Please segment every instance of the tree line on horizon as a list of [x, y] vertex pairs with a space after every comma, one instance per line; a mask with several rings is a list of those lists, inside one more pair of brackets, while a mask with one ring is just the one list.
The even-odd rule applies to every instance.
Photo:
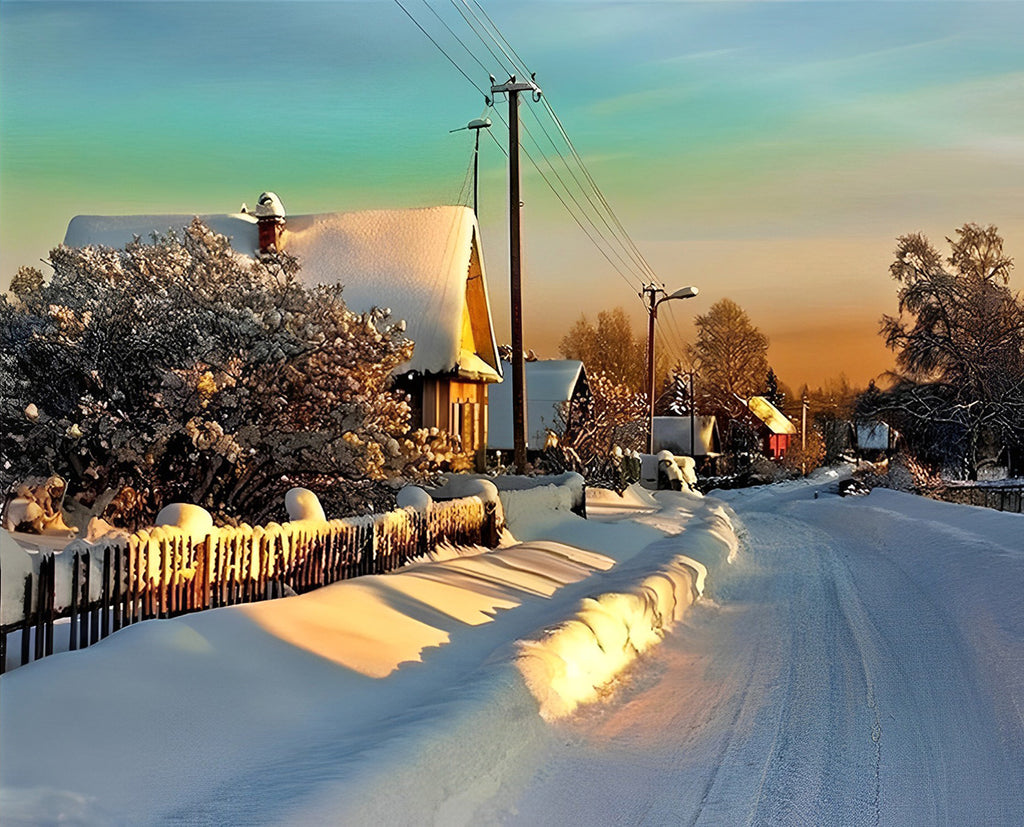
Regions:
[[[945, 259], [920, 232], [899, 237], [890, 273], [897, 284], [897, 314], [883, 316], [879, 331], [896, 357], [897, 368], [864, 388], [853, 387], [843, 373], [812, 390], [805, 383], [795, 395], [768, 365], [769, 341], [737, 303], [725, 297], [695, 319], [696, 340], [673, 358], [662, 354], [656, 367], [658, 395], [655, 401], [658, 414], [683, 415], [692, 410], [721, 417], [728, 452], [750, 450], [750, 435], [740, 419], [745, 399], [761, 394], [798, 422], [805, 400], [810, 424], [804, 446], [790, 450], [790, 463], [803, 467], [838, 460], [848, 444], [840, 437], [842, 424], [855, 420], [881, 420], [895, 428], [907, 450], [926, 465], [949, 476], [976, 479], [982, 464], [995, 461], [1019, 472], [1024, 451], [1024, 300], [1008, 286], [1014, 261], [1003, 252], [1003, 242], [996, 227], [968, 223], [957, 229]], [[634, 334], [624, 309], [599, 312], [596, 325], [582, 315], [560, 342], [561, 356], [583, 360], [591, 377], [597, 377], [596, 409], [614, 409], [623, 423], [643, 417], [646, 407], [646, 341]], [[626, 399], [641, 400], [640, 404], [621, 405]]]
[[[205, 506], [223, 520], [261, 521], [276, 516], [284, 490], [298, 484], [316, 488], [341, 514], [376, 507], [389, 480], [420, 477], [459, 466], [458, 439], [442, 432], [410, 429], [410, 401], [390, 385], [393, 368], [407, 360], [413, 346], [401, 327], [378, 313], [353, 314], [342, 300], [340, 287], [306, 287], [298, 280], [299, 262], [283, 254], [242, 264], [226, 240], [197, 221], [183, 235], [130, 244], [123, 250], [57, 247], [51, 254], [52, 276], [23, 267], [0, 300], [0, 416], [5, 436], [0, 452], [0, 480], [7, 494], [24, 478], [59, 473], [81, 505], [111, 515], [125, 526], [145, 525], [166, 502], [187, 501]], [[787, 460], [791, 468], [838, 459], [844, 448], [835, 425], [856, 419], [885, 421], [897, 430], [911, 455], [939, 472], [971, 479], [993, 459], [1019, 472], [1024, 451], [1024, 301], [1010, 287], [1012, 264], [996, 228], [967, 224], [957, 229], [945, 257], [919, 232], [899, 237], [890, 273], [897, 284], [897, 313], [883, 317], [880, 331], [896, 356], [897, 370], [865, 389], [853, 388], [844, 376], [794, 395], [769, 366], [769, 341], [737, 303], [724, 297], [695, 319], [696, 338], [682, 354], [664, 355], [658, 367], [657, 413], [684, 415], [691, 411], [721, 416], [725, 450], [736, 455], [756, 454], [756, 442], [743, 418], [744, 400], [761, 394], [798, 422], [805, 397], [810, 418], [805, 448], [793, 448]], [[646, 340], [635, 334], [623, 308], [598, 313], [595, 324], [582, 315], [561, 340], [561, 354], [585, 363], [593, 396], [587, 415], [561, 442], [578, 457], [580, 470], [610, 454], [612, 447], [641, 448], [646, 431]]]

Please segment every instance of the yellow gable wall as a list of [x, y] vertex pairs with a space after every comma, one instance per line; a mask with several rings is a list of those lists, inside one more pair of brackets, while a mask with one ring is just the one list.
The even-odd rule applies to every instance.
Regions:
[[491, 331], [487, 300], [480, 261], [477, 239], [474, 232], [471, 250], [466, 286], [466, 298], [463, 309], [461, 337], [461, 348], [478, 355], [493, 368], [497, 369], [491, 353]]

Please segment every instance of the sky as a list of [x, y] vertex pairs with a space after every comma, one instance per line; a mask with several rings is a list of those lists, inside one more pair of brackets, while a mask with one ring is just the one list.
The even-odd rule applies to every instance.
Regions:
[[[736, 300], [770, 339], [769, 362], [790, 387], [822, 384], [841, 375], [860, 385], [893, 366], [877, 332], [880, 316], [896, 310], [896, 289], [887, 272], [898, 235], [921, 230], [939, 246], [965, 221], [998, 226], [1011, 256], [1024, 255], [1024, 3], [1018, 2], [516, 2], [479, 2], [531, 71], [623, 227], [668, 292], [690, 283], [701, 288], [697, 299], [661, 305], [658, 347], [675, 356], [692, 337], [692, 318], [724, 296]], [[0, 280], [5, 286], [20, 264], [39, 264], [76, 214], [225, 213], [274, 189], [292, 214], [377, 207], [412, 207], [466, 200], [472, 133], [449, 131], [484, 113], [487, 74], [507, 78], [505, 55], [489, 53], [459, 12], [481, 14], [472, 0], [402, 0], [409, 13], [443, 45], [466, 79], [392, 0], [357, 2], [115, 2], [4, 1], [0, 6]], [[643, 332], [647, 316], [638, 294], [643, 274], [631, 260], [591, 241], [611, 234], [574, 182], [570, 156], [543, 107], [528, 100], [523, 108], [524, 142], [544, 176], [523, 159], [525, 343], [543, 356], [556, 358], [559, 338], [579, 316], [623, 305]], [[499, 340], [508, 341], [507, 188], [503, 100], [498, 100], [492, 132], [481, 143], [480, 214], [486, 263]]]

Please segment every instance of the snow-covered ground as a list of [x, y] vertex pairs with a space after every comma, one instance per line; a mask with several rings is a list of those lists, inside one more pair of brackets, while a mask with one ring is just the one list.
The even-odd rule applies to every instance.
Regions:
[[[522, 545], [432, 562], [395, 574], [341, 583], [298, 598], [138, 624], [82, 652], [59, 654], [0, 677], [0, 810], [4, 824], [71, 823], [648, 824], [709, 823], [1024, 823], [1024, 564], [1023, 517], [876, 490], [869, 497], [840, 499], [820, 479], [701, 498], [672, 492], [588, 502], [589, 521], [561, 511], [518, 516], [511, 529]], [[575, 711], [571, 675], [595, 682], [604, 669], [619, 675]], [[545, 675], [561, 688], [553, 706], [540, 685]], [[665, 636], [630, 664], [622, 653]], [[703, 584], [705, 596], [686, 609]]]

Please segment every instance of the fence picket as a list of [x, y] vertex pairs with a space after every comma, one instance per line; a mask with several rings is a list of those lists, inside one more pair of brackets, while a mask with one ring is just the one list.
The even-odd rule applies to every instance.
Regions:
[[[38, 573], [25, 578], [22, 620], [0, 628], [0, 673], [6, 666], [7, 634], [21, 629], [21, 664], [52, 654], [56, 618], [69, 617], [68, 650], [83, 649], [123, 627], [142, 620], [172, 617], [194, 611], [283, 596], [286, 587], [299, 593], [357, 576], [386, 573], [406, 565], [411, 559], [428, 553], [439, 543], [496, 545], [499, 529], [495, 505], [472, 500], [434, 503], [425, 511], [400, 510], [353, 521], [335, 520], [311, 532], [307, 526], [272, 524], [260, 530], [226, 529], [197, 543], [182, 535], [150, 537], [145, 531], [105, 546], [98, 570], [98, 597], [93, 599], [91, 553], [88, 546], [73, 553], [69, 595], [57, 595], [56, 560], [52, 554], [40, 559]], [[1009, 507], [1015, 494], [1000, 494], [1000, 506]]]
[[36, 585], [35, 612], [34, 655], [36, 660], [43, 658], [44, 644], [44, 614], [47, 567], [45, 559], [40, 562], [40, 567]]

